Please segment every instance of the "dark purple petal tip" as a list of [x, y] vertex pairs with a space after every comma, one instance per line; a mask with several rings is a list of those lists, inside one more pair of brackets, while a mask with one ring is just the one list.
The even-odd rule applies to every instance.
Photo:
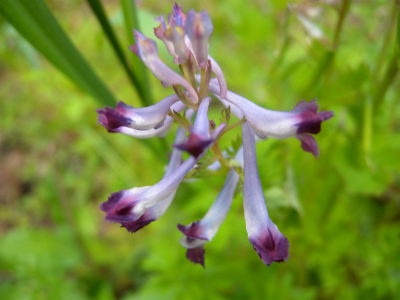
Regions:
[[303, 100], [296, 105], [292, 112], [298, 113], [298, 123], [295, 125], [298, 126], [297, 134], [309, 133], [314, 134], [318, 134], [321, 129], [321, 123], [333, 117], [333, 111], [322, 111], [317, 113], [319, 107], [318, 106], [315, 99], [313, 101], [307, 102]]
[[186, 225], [177, 224], [178, 229], [188, 238], [186, 239], [196, 239], [209, 240], [203, 236], [202, 237], [202, 233], [205, 231], [199, 225], [199, 221], [195, 221], [197, 222], [192, 222], [192, 224], [185, 226]]
[[199, 246], [199, 247], [187, 249], [186, 256], [187, 259], [194, 263], [200, 264], [205, 268], [204, 256], [205, 252], [203, 246]]
[[103, 109], [97, 109], [96, 111], [98, 114], [98, 122], [103, 126], [109, 131], [111, 132], [115, 132], [115, 128], [116, 129], [122, 126], [126, 126], [129, 127], [132, 121], [130, 118], [126, 118], [120, 113], [114, 109], [110, 107], [106, 107]]
[[260, 235], [256, 238], [249, 238], [251, 244], [262, 260], [267, 266], [274, 262], [282, 262], [289, 258], [289, 242], [287, 238], [276, 229], [268, 227], [267, 229], [262, 231]]
[[112, 222], [121, 223], [126, 223], [137, 220], [137, 216], [131, 212], [136, 203], [135, 201], [131, 201], [125, 197], [125, 200], [124, 198], [126, 190], [124, 190], [111, 194], [106, 202], [101, 203], [99, 209], [106, 213], [105, 219]]
[[296, 105], [292, 110], [292, 112], [300, 113], [306, 111], [317, 113], [318, 109], [319, 108], [315, 97], [315, 99], [309, 102], [302, 100], [298, 103]]
[[314, 137], [308, 134], [302, 134], [296, 137], [301, 141], [301, 146], [304, 151], [312, 153], [316, 158], [318, 157], [320, 153], [319, 150], [318, 145]]
[[146, 226], [152, 222], [156, 220], [157, 219], [150, 219], [145, 216], [145, 214], [138, 219], [138, 220], [125, 223], [121, 223], [121, 227], [123, 227], [127, 229], [127, 231], [133, 233], [137, 231]]
[[329, 119], [333, 117], [333, 112], [329, 111], [323, 111], [317, 114], [308, 112], [304, 112], [300, 114], [301, 120], [297, 125], [298, 127], [297, 134], [309, 133], [313, 134], [317, 134], [320, 132], [321, 128], [321, 123], [324, 121]]
[[205, 149], [210, 145], [213, 140], [211, 139], [205, 139], [200, 135], [193, 133], [191, 133], [186, 141], [180, 144], [175, 144], [174, 147], [181, 150], [186, 151], [190, 154], [197, 158], [200, 154], [202, 154]]

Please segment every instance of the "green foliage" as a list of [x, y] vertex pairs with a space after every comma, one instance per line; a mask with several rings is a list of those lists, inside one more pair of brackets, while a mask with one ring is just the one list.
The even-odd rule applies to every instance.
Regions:
[[[225, 73], [229, 90], [239, 93], [265, 107], [278, 110], [289, 110], [301, 99], [310, 100], [317, 97], [321, 109], [334, 111], [336, 117], [325, 123], [317, 139], [322, 153], [318, 160], [301, 150], [298, 140], [269, 140], [257, 142], [259, 171], [270, 216], [290, 241], [290, 258], [287, 263], [264, 266], [247, 240], [240, 188], [234, 199], [231, 210], [213, 241], [206, 245], [206, 270], [187, 261], [175, 223], [188, 224], [202, 218], [222, 187], [226, 170], [212, 172], [203, 168], [213, 161], [207, 158], [196, 175], [202, 179], [181, 184], [173, 203], [164, 217], [134, 234], [130, 234], [115, 224], [104, 221], [98, 206], [112, 192], [137, 186], [152, 185], [161, 179], [169, 152], [158, 141], [149, 143], [117, 134], [109, 134], [96, 123], [96, 104], [88, 94], [103, 103], [113, 104], [114, 98], [90, 68], [89, 63], [118, 98], [137, 107], [141, 100], [131, 89], [130, 82], [95, 19], [85, 1], [47, 0], [50, 11], [42, 1], [0, 0], [0, 12], [4, 19], [0, 25], [1, 34], [6, 43], [0, 43], [0, 115], [0, 294], [2, 299], [117, 299], [128, 300], [147, 299], [397, 299], [400, 282], [400, 208], [400, 116], [398, 63], [399, 17], [395, 1], [375, 1], [374, 8], [361, 1], [334, 1], [333, 5], [309, 5], [285, 6], [289, 1], [247, 2], [237, 0], [218, 3], [210, 1], [184, 3], [184, 9], [206, 9], [215, 23], [209, 51]], [[133, 20], [131, 1], [101, 1], [122, 50], [132, 43], [124, 33], [135, 19], [147, 35], [155, 25], [153, 16], [171, 11], [171, 2], [144, 1]], [[232, 158], [241, 144], [240, 128], [236, 128], [220, 141]], [[172, 89], [163, 89], [157, 80], [151, 78], [154, 100], [173, 93]], [[322, 31], [322, 37], [313, 37], [300, 20], [299, 13]], [[87, 58], [87, 64], [65, 34], [69, 36]], [[211, 107], [218, 121], [222, 107]], [[165, 137], [165, 145], [173, 142], [173, 133]], [[68, 78], [89, 93], [78, 90]], [[136, 66], [128, 55], [123, 55]]]
[[[148, 84], [140, 80], [135, 73], [130, 70], [122, 50], [111, 26], [108, 21], [103, 8], [99, 0], [86, 0], [95, 14], [105, 34], [109, 40], [112, 46], [114, 51], [132, 83], [135, 89], [137, 89], [140, 96], [143, 100], [143, 105], [147, 106], [151, 105], [151, 100], [149, 97], [149, 93], [145, 90], [148, 90]], [[140, 61], [136, 61], [136, 66], [141, 69]]]
[[113, 97], [102, 81], [100, 81], [81, 55], [73, 45], [55, 18], [42, 0], [22, 1], [24, 0], [5, 0], [0, 3], [0, 14], [11, 24], [36, 48], [59, 69], [63, 72], [72, 80], [82, 88], [104, 104], [113, 105], [115, 102]]

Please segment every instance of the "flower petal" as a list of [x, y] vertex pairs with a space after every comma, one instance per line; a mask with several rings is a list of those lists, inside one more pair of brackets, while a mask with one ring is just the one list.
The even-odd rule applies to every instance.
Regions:
[[[322, 122], [333, 117], [332, 111], [325, 111], [317, 112], [318, 106], [315, 100], [308, 102], [303, 100], [295, 106], [293, 110], [288, 112], [267, 110], [236, 94], [228, 91], [225, 100], [233, 104], [241, 110], [257, 136], [261, 138], [265, 138], [270, 137], [280, 139], [291, 137], [299, 138], [302, 142], [302, 148], [306, 151], [317, 155], [318, 151], [318, 147], [314, 139], [311, 141], [309, 136], [303, 134], [307, 133], [316, 134], [320, 132], [320, 127]], [[216, 82], [211, 79], [209, 87], [211, 93], [219, 94], [219, 88]], [[222, 104], [227, 105], [223, 99]]]
[[123, 126], [141, 130], [151, 129], [162, 124], [168, 113], [172, 105], [179, 100], [178, 96], [175, 94], [167, 97], [155, 104], [151, 106], [139, 108], [135, 108], [120, 101], [117, 105], [115, 109], [108, 107], [96, 110], [98, 114], [98, 122], [102, 125], [110, 132], [114, 132], [116, 128]]
[[208, 58], [211, 62], [211, 67], [212, 71], [216, 76], [218, 80], [220, 91], [219, 95], [221, 99], [224, 99], [226, 97], [227, 91], [227, 86], [225, 78], [221, 68], [220, 67], [216, 61], [209, 55], [208, 54]]
[[289, 243], [286, 237], [278, 230], [277, 226], [273, 223], [269, 217], [263, 194], [261, 183], [258, 172], [255, 145], [254, 133], [249, 123], [247, 121], [242, 127], [242, 133], [244, 149], [244, 164], [245, 174], [244, 179], [243, 198], [246, 227], [249, 239], [254, 248], [264, 263], [269, 266], [273, 262], [281, 262], [289, 257]]
[[[122, 126], [108, 131], [111, 132], [118, 132], [127, 135], [135, 137], [141, 139], [145, 139], [157, 136], [159, 137], [163, 137], [167, 134], [170, 129], [173, 122], [173, 118], [169, 116], [166, 116], [165, 121], [164, 121], [162, 126], [157, 128], [153, 128], [145, 130], [141, 130], [130, 128], [131, 127]], [[182, 111], [186, 106], [180, 101], [178, 101], [171, 106], [171, 110], [178, 112]]]
[[220, 226], [224, 220], [230, 208], [232, 201], [235, 189], [239, 179], [239, 175], [234, 170], [230, 170], [224, 185], [218, 196], [206, 214], [201, 220], [186, 226], [179, 224], [177, 226], [178, 228], [184, 235], [181, 241], [182, 246], [189, 248], [197, 247], [207, 241], [211, 241], [217, 232]]
[[186, 256], [187, 259], [194, 263], [201, 264], [205, 269], [204, 257], [205, 251], [203, 247], [204, 246], [199, 246], [199, 247], [187, 249]]
[[207, 149], [206, 147], [201, 155], [196, 158], [194, 156], [190, 156], [187, 160], [156, 184], [152, 186], [140, 187], [136, 187], [129, 190], [124, 190], [111, 194], [107, 201], [100, 204], [100, 209], [106, 213], [106, 220], [123, 224], [138, 220], [144, 213], [147, 209], [157, 204], [169, 196], [176, 191], [176, 189], [187, 173], [195, 166], [199, 159], [203, 156]]
[[207, 115], [209, 106], [211, 99], [210, 97], [205, 97], [200, 104], [194, 124], [189, 136], [183, 143], [174, 144], [174, 147], [188, 152], [192, 155], [196, 157], [203, 153], [206, 148], [209, 147], [223, 130], [227, 124], [221, 124], [210, 136], [209, 129], [209, 120]]
[[194, 10], [190, 10], [187, 15], [186, 24], [186, 33], [190, 39], [194, 54], [198, 64], [199, 68], [205, 68], [208, 60], [209, 39], [213, 31], [213, 25], [210, 18], [208, 14], [204, 11], [200, 13], [196, 13]]
[[[223, 223], [230, 208], [236, 187], [240, 176], [232, 168], [229, 172], [226, 180], [222, 189], [214, 202], [204, 217], [199, 221], [194, 222], [187, 226], [179, 224], [177, 226], [180, 231], [185, 235], [181, 237], [180, 242], [184, 247], [188, 249], [187, 254], [188, 259], [195, 263], [201, 263], [204, 267], [204, 253], [203, 246], [207, 241], [211, 241], [217, 232], [221, 224]], [[243, 163], [243, 148], [241, 147], [234, 158], [242, 165]]]
[[155, 41], [147, 38], [141, 33], [135, 30], [134, 29], [134, 34], [136, 42], [136, 45], [132, 45], [129, 49], [141, 58], [144, 63], [150, 70], [154, 75], [157, 78], [161, 81], [164, 86], [179, 85], [185, 88], [188, 92], [193, 102], [196, 103], [198, 102], [198, 97], [197, 93], [193, 87], [181, 76], [177, 73], [172, 70], [163, 62], [161, 60], [158, 55], [158, 50]]
[[318, 145], [314, 137], [308, 134], [301, 134], [296, 136], [301, 142], [301, 146], [304, 151], [312, 153], [316, 158], [318, 157], [320, 153], [318, 147]]
[[[130, 232], [135, 232], [140, 229], [163, 216], [173, 200], [176, 193], [178, 186], [169, 195], [158, 203], [146, 209], [142, 216], [138, 219], [130, 222], [122, 223], [122, 227], [124, 227]], [[181, 164], [182, 158], [182, 151], [174, 148], [166, 171], [164, 175], [164, 178], [172, 173]], [[186, 130], [180, 127], [177, 131], [175, 139], [175, 142], [179, 142], [183, 141], [186, 135]], [[186, 114], [186, 118], [191, 118], [194, 112], [193, 110], [189, 110]]]

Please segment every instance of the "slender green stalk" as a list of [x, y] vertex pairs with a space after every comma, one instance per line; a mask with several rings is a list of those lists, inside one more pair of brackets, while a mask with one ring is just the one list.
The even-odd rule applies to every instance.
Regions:
[[393, 55], [389, 62], [385, 73], [383, 78], [381, 82], [376, 85], [377, 87], [373, 100], [374, 108], [377, 109], [383, 101], [386, 93], [390, 85], [392, 84], [398, 73], [398, 57], [397, 55]]
[[105, 14], [104, 10], [100, 1], [98, 0], [87, 0], [87, 1], [98, 20], [113, 49], [130, 80], [141, 98], [142, 104], [146, 106], [150, 105], [147, 98], [145, 89], [142, 83], [138, 77], [129, 69], [125, 56], [121, 48], [117, 38]]
[[340, 37], [345, 19], [348, 13], [350, 8], [351, 0], [343, 0], [341, 8], [339, 10], [339, 17], [338, 21], [336, 25], [334, 36], [332, 43], [331, 49], [327, 50], [327, 51], [323, 60], [316, 71], [310, 82], [307, 86], [306, 90], [310, 90], [325, 76], [329, 77], [330, 72], [334, 59], [335, 53], [339, 47], [340, 41]]
[[400, 8], [400, 4], [398, 0], [397, 2], [397, 7], [398, 5], [397, 12], [397, 41], [396, 45], [397, 51], [397, 56], [399, 70], [400, 68]]
[[[148, 71], [142, 62], [135, 54], [131, 53], [129, 57], [130, 63], [131, 61], [132, 71], [141, 83], [141, 87], [143, 87], [143, 100], [146, 105], [150, 105], [153, 103], [152, 98], [151, 89], [148, 77]], [[131, 45], [135, 43], [133, 33], [133, 29], [140, 30], [139, 23], [136, 11], [134, 0], [120, 0], [121, 5], [124, 17], [125, 24], [128, 40]]]

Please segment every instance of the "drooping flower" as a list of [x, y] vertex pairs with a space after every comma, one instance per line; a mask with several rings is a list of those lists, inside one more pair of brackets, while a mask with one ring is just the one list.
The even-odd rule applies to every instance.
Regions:
[[100, 204], [100, 209], [106, 213], [105, 219], [109, 221], [124, 224], [138, 220], [144, 213], [147, 209], [155, 205], [168, 197], [177, 190], [176, 189], [187, 173], [194, 167], [197, 162], [197, 158], [190, 156], [186, 161], [156, 184], [152, 186], [136, 187], [129, 190], [124, 190], [111, 194], [107, 201]]
[[[163, 216], [173, 200], [175, 196], [178, 186], [168, 195], [168, 196], [156, 204], [146, 209], [142, 215], [136, 220], [128, 222], [121, 222], [122, 227], [124, 227], [130, 232], [135, 232], [140, 229]], [[168, 176], [181, 164], [182, 158], [182, 151], [176, 148], [174, 148], [166, 171], [164, 175], [164, 178]], [[175, 139], [175, 143], [180, 143], [185, 139], [186, 133], [185, 129], [181, 128], [178, 128]], [[194, 112], [193, 110], [189, 109], [186, 114], [186, 118], [190, 119]]]
[[[97, 109], [99, 123], [105, 127], [110, 132], [116, 132], [119, 127], [127, 127], [139, 130], [146, 130], [161, 127], [172, 105], [180, 99], [176, 94], [175, 94], [165, 98], [157, 103], [151, 106], [140, 108], [135, 108], [120, 101], [114, 109], [110, 107], [106, 107], [103, 109]], [[183, 109], [182, 104], [175, 107]]]
[[[231, 169], [228, 174], [227, 178], [223, 187], [216, 199], [204, 217], [199, 221], [194, 222], [187, 226], [179, 224], [177, 225], [179, 230], [185, 235], [180, 240], [181, 244], [187, 249], [187, 253], [186, 257], [192, 262], [201, 264], [204, 268], [204, 251], [203, 246], [206, 242], [211, 241], [217, 232], [220, 226], [225, 219], [231, 205], [236, 186], [239, 180], [239, 176], [234, 169]], [[234, 158], [243, 166], [243, 148], [241, 147]]]
[[242, 133], [244, 153], [244, 165], [245, 173], [244, 177], [243, 198], [244, 211], [247, 231], [249, 240], [264, 263], [269, 266], [272, 262], [282, 262], [289, 257], [289, 244], [288, 240], [279, 230], [269, 217], [263, 194], [260, 178], [258, 174], [254, 132], [247, 121], [242, 127]]
[[209, 130], [209, 120], [207, 116], [208, 109], [211, 99], [210, 97], [205, 97], [207, 98], [203, 99], [199, 107], [195, 121], [193, 126], [190, 132], [188, 139], [182, 143], [174, 144], [175, 147], [188, 152], [193, 156], [197, 157], [208, 147], [212, 144], [225, 127], [227, 124], [223, 123], [214, 131], [210, 135]]
[[[108, 118], [103, 114], [98, 115], [99, 123], [109, 130], [107, 132], [118, 132], [127, 135], [135, 137], [141, 139], [146, 139], [157, 136], [159, 137], [163, 137], [167, 134], [170, 129], [171, 125], [173, 122], [173, 118], [167, 115], [164, 120], [158, 124], [162, 126], [157, 126], [153, 128], [145, 130], [135, 129], [130, 127], [124, 126], [117, 127], [112, 129], [108, 126]], [[180, 113], [186, 107], [180, 100], [171, 105], [170, 110]]]
[[[209, 40], [213, 30], [211, 19], [205, 11], [197, 13], [191, 9], [186, 16], [180, 7], [175, 3], [172, 14], [168, 15], [168, 23], [164, 15], [155, 19], [160, 24], [154, 31], [155, 35], [165, 43], [168, 51], [174, 58], [174, 63], [179, 65], [182, 76], [172, 70], [159, 58], [156, 43], [134, 29], [136, 43], [129, 48], [141, 58], [144, 63], [166, 88], [172, 84], [175, 94], [168, 97], [151, 106], [142, 108], [134, 108], [122, 102], [118, 103], [115, 109], [108, 107], [97, 110], [99, 123], [110, 132], [118, 132], [138, 138], [163, 137], [168, 133], [174, 120], [180, 126], [175, 137], [174, 148], [168, 168], [160, 182], [152, 186], [137, 187], [112, 193], [106, 202], [101, 203], [100, 208], [106, 215], [105, 219], [120, 224], [130, 232], [134, 232], [161, 217], [170, 205], [181, 182], [186, 176], [191, 177], [198, 169], [205, 168], [222, 171], [230, 169], [223, 187], [215, 201], [202, 219], [187, 226], [178, 224], [178, 229], [183, 233], [181, 244], [187, 248], [186, 256], [190, 261], [204, 265], [204, 244], [213, 239], [226, 216], [231, 205], [234, 193], [239, 177], [230, 153], [232, 148], [225, 151], [220, 148], [219, 142], [221, 135], [242, 124], [243, 151], [238, 151], [235, 158], [244, 168], [243, 204], [248, 238], [264, 263], [269, 265], [274, 262], [282, 262], [289, 257], [289, 242], [269, 217], [257, 168], [255, 145], [255, 139], [270, 137], [280, 139], [294, 137], [300, 140], [303, 149], [317, 156], [319, 152], [317, 143], [312, 135], [320, 132], [322, 122], [331, 118], [334, 113], [327, 111], [319, 111], [315, 100], [308, 102], [302, 101], [290, 111], [286, 112], [267, 110], [238, 95], [228, 91], [224, 75], [219, 65], [209, 54]], [[209, 92], [213, 93], [225, 106], [229, 106], [231, 110], [223, 110], [221, 124], [216, 128], [215, 122], [208, 119], [208, 112], [211, 101]], [[203, 163], [199, 162], [209, 148], [214, 155]], [[231, 113], [242, 120], [227, 127]], [[182, 164], [182, 150], [186, 151], [191, 155]], [[186, 119], [173, 112], [182, 112], [187, 106]], [[196, 110], [197, 114], [194, 122], [190, 119]], [[186, 139], [185, 129], [190, 133]], [[211, 80], [212, 73], [217, 77]]]
[[[120, 223], [122, 224], [138, 220], [142, 216], [146, 209], [155, 205], [173, 193], [188, 172], [194, 167], [197, 162], [204, 154], [208, 150], [209, 143], [197, 157], [191, 156], [182, 164], [159, 182], [153, 186], [137, 187], [128, 190], [124, 190], [111, 194], [107, 201], [101, 204], [100, 209], [106, 213], [105, 219], [114, 222]], [[214, 132], [217, 137], [223, 130], [224, 126], [219, 126]]]
[[[333, 112], [329, 111], [324, 111], [318, 112], [318, 106], [315, 99], [311, 102], [307, 102], [303, 100], [296, 105], [292, 110], [287, 112], [281, 111], [274, 111], [265, 109], [255, 104], [249, 100], [232, 92], [228, 91], [224, 103], [228, 102], [233, 104], [241, 110], [257, 136], [261, 138], [265, 138], [270, 137], [278, 139], [284, 139], [290, 137], [294, 137], [300, 140], [303, 150], [310, 152], [317, 157], [319, 154], [318, 146], [314, 138], [310, 134], [316, 134], [320, 132], [322, 122], [327, 120], [333, 117]], [[214, 81], [210, 81], [209, 90], [214, 93], [219, 94], [219, 87]]]

